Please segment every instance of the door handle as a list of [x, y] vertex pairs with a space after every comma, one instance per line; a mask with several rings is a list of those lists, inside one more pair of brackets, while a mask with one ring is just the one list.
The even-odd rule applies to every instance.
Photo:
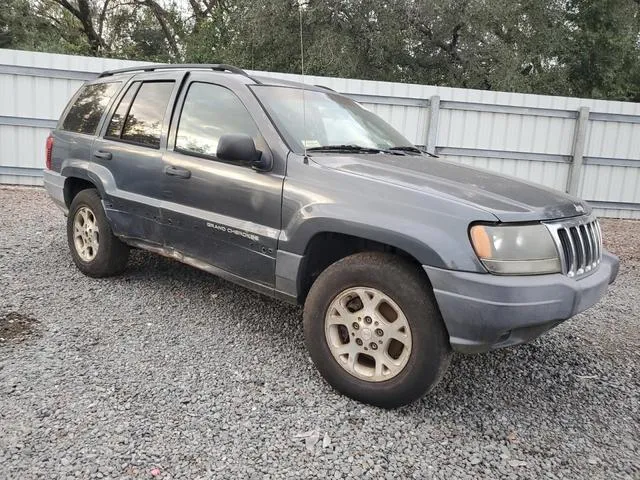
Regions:
[[187, 179], [191, 177], [191, 171], [187, 169], [182, 168], [170, 165], [164, 168], [164, 171], [166, 175], [179, 177], [182, 178]]
[[112, 153], [105, 151], [101, 150], [97, 150], [92, 154], [95, 155], [93, 156], [101, 159], [110, 160], [112, 159]]

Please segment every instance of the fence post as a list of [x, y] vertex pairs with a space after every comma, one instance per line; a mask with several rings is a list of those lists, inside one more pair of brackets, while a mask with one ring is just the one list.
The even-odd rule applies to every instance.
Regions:
[[431, 154], [436, 155], [436, 145], [438, 134], [439, 113], [440, 107], [440, 98], [437, 94], [430, 98], [429, 107], [429, 124], [427, 132], [426, 151]]
[[580, 107], [579, 113], [574, 134], [572, 154], [572, 162], [570, 166], [567, 182], [566, 192], [572, 195], [577, 195], [581, 172], [582, 171], [583, 159], [585, 147], [586, 131], [589, 118], [589, 107]]

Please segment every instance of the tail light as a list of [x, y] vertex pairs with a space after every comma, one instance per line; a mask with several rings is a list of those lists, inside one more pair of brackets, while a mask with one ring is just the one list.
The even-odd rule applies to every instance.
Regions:
[[53, 151], [54, 138], [52, 134], [49, 134], [46, 141], [46, 168], [50, 170], [52, 169], [52, 149]]

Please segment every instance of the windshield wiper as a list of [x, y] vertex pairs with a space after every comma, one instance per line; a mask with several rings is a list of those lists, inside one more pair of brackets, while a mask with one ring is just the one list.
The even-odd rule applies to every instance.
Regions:
[[396, 151], [400, 151], [416, 153], [420, 154], [424, 153], [434, 158], [439, 158], [438, 156], [430, 153], [417, 147], [413, 146], [399, 146], [397, 147], [393, 147], [389, 148], [389, 150]]
[[416, 153], [422, 153], [420, 149], [416, 147], [412, 146], [398, 146], [394, 147], [390, 147], [389, 150], [396, 151], [400, 151]]
[[385, 149], [370, 147], [365, 147], [357, 145], [327, 145], [325, 146], [313, 147], [305, 149], [307, 152], [314, 151], [330, 151], [328, 152], [335, 151], [349, 152], [364, 153], [384, 153], [398, 155], [403, 155], [402, 151], [390, 149]]

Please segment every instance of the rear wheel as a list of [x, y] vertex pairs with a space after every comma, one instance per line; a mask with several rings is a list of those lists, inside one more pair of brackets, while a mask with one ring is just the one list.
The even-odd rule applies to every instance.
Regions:
[[321, 274], [311, 288], [304, 307], [304, 326], [306, 343], [314, 363], [327, 381], [339, 391], [357, 400], [379, 406], [389, 408], [405, 405], [421, 397], [438, 383], [449, 363], [450, 349], [447, 333], [427, 279], [418, 267], [397, 256], [378, 252], [356, 254], [334, 263]]
[[71, 204], [67, 221], [67, 237], [69, 246], [74, 262], [81, 272], [92, 277], [104, 277], [118, 274], [123, 271], [128, 260], [129, 247], [113, 235], [102, 206], [101, 199], [96, 189], [86, 189], [78, 193], [74, 198]]

